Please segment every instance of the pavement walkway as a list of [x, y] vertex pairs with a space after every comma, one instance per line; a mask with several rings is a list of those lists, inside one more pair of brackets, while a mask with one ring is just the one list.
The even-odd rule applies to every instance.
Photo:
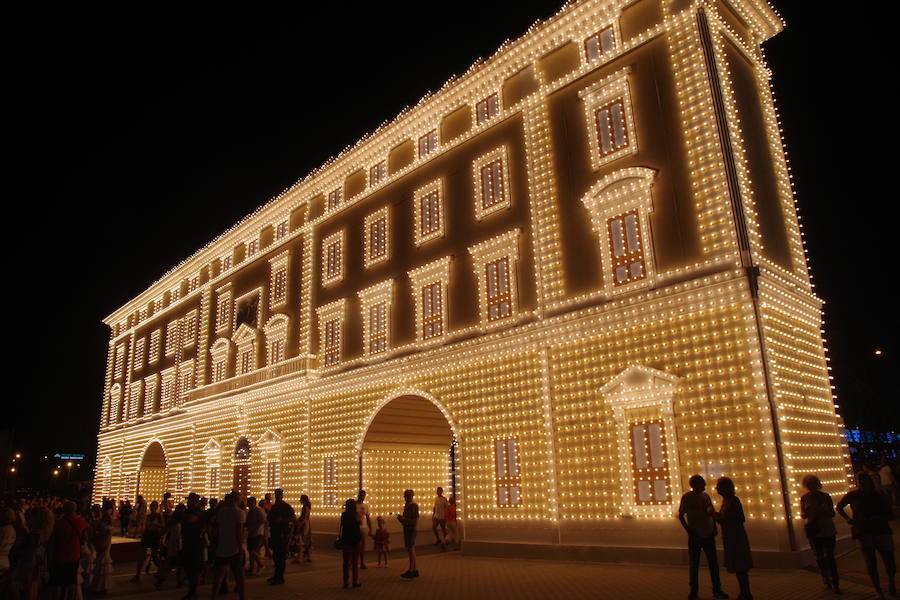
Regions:
[[[345, 590], [342, 585], [340, 553], [332, 550], [322, 550], [312, 563], [296, 564], [289, 563], [284, 586], [269, 586], [264, 579], [271, 573], [271, 562], [267, 562], [264, 576], [247, 580], [247, 598], [271, 600], [321, 599], [448, 600], [478, 599], [551, 600], [634, 600], [683, 599], [688, 596], [686, 567], [476, 557], [454, 552], [424, 554], [419, 559], [420, 578], [409, 582], [399, 577], [407, 565], [401, 553], [394, 551], [389, 568], [370, 568], [361, 572], [362, 588]], [[756, 569], [751, 572], [751, 583], [756, 600], [814, 600], [836, 598], [847, 600], [871, 599], [876, 597], [866, 576], [858, 552], [852, 552], [839, 561], [844, 581], [842, 597], [824, 591], [817, 573], [808, 570], [786, 569]], [[174, 589], [173, 575], [161, 591], [154, 590], [149, 576], [137, 585], [129, 582], [134, 564], [117, 565], [114, 590], [106, 597], [127, 597], [131, 600], [175, 600], [183, 597], [186, 588]], [[723, 587], [734, 599], [737, 595], [737, 584], [733, 576], [723, 572]], [[701, 598], [711, 598], [708, 574], [701, 569]], [[200, 587], [200, 600], [210, 597], [210, 585]], [[219, 596], [225, 600], [237, 598], [235, 593]]]

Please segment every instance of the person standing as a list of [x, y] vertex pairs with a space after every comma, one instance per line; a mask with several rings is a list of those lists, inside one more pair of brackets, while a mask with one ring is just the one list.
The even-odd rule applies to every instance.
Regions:
[[198, 494], [191, 492], [187, 498], [187, 508], [181, 515], [182, 554], [181, 561], [188, 584], [188, 594], [181, 600], [196, 600], [198, 583], [203, 562], [203, 545], [204, 517]]
[[89, 530], [89, 539], [95, 553], [93, 567], [87, 574], [89, 581], [88, 586], [89, 591], [100, 594], [109, 592], [112, 586], [112, 561], [110, 553], [111, 548], [112, 524], [108, 513], [100, 511], [97, 505]]
[[[347, 589], [349, 576], [352, 570], [352, 586], [356, 588], [362, 586], [359, 582], [360, 544], [360, 538], [362, 538], [361, 525], [361, 518], [357, 506], [357, 502], [349, 498], [345, 503], [345, 509], [340, 518], [339, 538], [343, 556], [342, 568], [343, 578], [343, 587]], [[360, 495], [364, 497], [364, 491]]]
[[63, 514], [55, 523], [52, 534], [48, 543], [49, 565], [49, 586], [59, 588], [59, 595], [64, 598], [76, 598], [77, 579], [81, 556], [81, 548], [88, 525], [86, 521], [76, 513], [76, 504], [71, 501], [66, 501], [63, 505]]
[[365, 543], [366, 536], [372, 536], [373, 534], [370, 515], [368, 506], [364, 502], [367, 494], [365, 490], [359, 490], [356, 502], [356, 508], [360, 521], [360, 525], [366, 524], [366, 532], [360, 536], [359, 545], [359, 568], [364, 570], [367, 569], [364, 559]]
[[701, 550], [706, 557], [711, 579], [714, 598], [725, 599], [729, 596], [722, 590], [715, 541], [717, 531], [714, 519], [714, 508], [709, 495], [705, 492], [706, 486], [705, 479], [699, 475], [694, 475], [688, 480], [691, 490], [682, 496], [678, 511], [678, 519], [688, 535], [690, 600], [698, 599], [699, 587], [699, 569]]
[[216, 515], [216, 520], [218, 532], [216, 554], [212, 586], [212, 600], [216, 599], [226, 575], [226, 569], [231, 571], [235, 581], [235, 589], [238, 593], [240, 600], [245, 600], [243, 561], [243, 533], [246, 513], [237, 507], [237, 494], [232, 492], [224, 498]]
[[132, 517], [133, 509], [130, 500], [126, 499], [123, 503], [120, 504], [119, 511], [120, 534], [122, 537], [126, 537], [128, 533], [129, 523]]
[[247, 529], [247, 548], [249, 557], [247, 574], [250, 576], [257, 576], [262, 569], [262, 563], [260, 555], [263, 546], [266, 518], [266, 512], [257, 505], [256, 497], [249, 497], [247, 502], [248, 506], [247, 519], [246, 523]]
[[455, 494], [451, 494], [448, 503], [446, 517], [447, 537], [445, 538], [445, 542], [451, 544], [453, 548], [459, 548], [459, 542], [458, 522], [456, 498]]
[[[896, 566], [892, 535], [888, 522], [892, 515], [892, 509], [887, 497], [876, 491], [871, 477], [868, 473], [862, 472], [857, 475], [858, 488], [849, 492], [837, 503], [836, 510], [851, 526], [851, 533], [863, 554], [871, 581], [880, 598], [884, 598], [878, 571], [876, 553], [880, 554], [888, 576], [888, 587], [890, 595], [897, 595], [895, 582]], [[849, 505], [852, 511], [852, 518], [846, 512], [844, 508]]]
[[145, 568], [148, 570], [151, 563], [158, 562], [158, 554], [159, 546], [163, 529], [163, 519], [162, 515], [159, 511], [159, 505], [157, 501], [150, 502], [150, 511], [145, 520], [143, 533], [140, 540], [141, 546], [143, 551], [143, 555], [137, 563], [137, 568], [134, 577], [130, 580], [135, 583], [139, 582], [141, 573]]
[[414, 492], [411, 488], [404, 491], [404, 506], [402, 514], [397, 516], [403, 528], [404, 545], [408, 553], [408, 570], [400, 576], [404, 578], [411, 579], [419, 576], [416, 561], [415, 545], [417, 534], [417, 526], [419, 518], [419, 509], [417, 504], [413, 502], [414, 496]]
[[148, 507], [143, 495], [138, 495], [136, 501], [134, 515], [135, 513], [135, 521], [134, 536], [140, 538], [143, 534], [148, 512]]
[[811, 474], [804, 477], [802, 482], [804, 487], [809, 491], [800, 498], [801, 518], [806, 519], [805, 530], [808, 540], [815, 553], [817, 564], [825, 587], [839, 594], [839, 577], [834, 553], [836, 541], [836, 531], [833, 520], [835, 513], [832, 497], [821, 490], [822, 484], [817, 476]]
[[446, 538], [447, 534], [446, 525], [446, 516], [448, 504], [447, 500], [443, 495], [443, 488], [439, 486], [436, 490], [436, 496], [432, 514], [432, 530], [435, 536], [435, 546], [440, 545], [443, 550], [446, 546]]
[[736, 600], [752, 600], [752, 595], [750, 591], [749, 570], [753, 567], [751, 551], [748, 537], [744, 526], [745, 518], [741, 503], [735, 493], [735, 487], [733, 481], [727, 477], [720, 477], [716, 485], [716, 491], [723, 499], [720, 509], [715, 516], [722, 529], [723, 548], [726, 570], [735, 574], [741, 590]]
[[293, 507], [283, 500], [283, 488], [275, 489], [275, 502], [269, 512], [268, 521], [270, 532], [270, 545], [272, 550], [275, 574], [266, 581], [273, 585], [280, 585], [284, 583], [284, 574], [291, 534], [296, 516]]
[[299, 519], [298, 527], [300, 540], [300, 559], [311, 563], [311, 502], [308, 496], [304, 494], [300, 497], [301, 507], [301, 513]]

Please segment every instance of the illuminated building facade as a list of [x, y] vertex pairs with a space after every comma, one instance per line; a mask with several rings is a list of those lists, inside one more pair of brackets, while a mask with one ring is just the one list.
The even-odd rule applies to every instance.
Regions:
[[780, 31], [781, 21], [763, 0], [585, 0], [566, 7], [287, 190], [179, 265], [105, 320], [112, 330], [99, 438], [95, 496], [197, 492], [218, 497], [233, 488], [254, 495], [282, 486], [291, 502], [306, 492], [314, 502], [315, 528], [331, 531], [343, 500], [365, 486], [374, 513], [398, 512], [403, 488], [416, 488], [424, 510], [437, 484], [457, 494], [466, 547], [487, 553], [512, 542], [548, 549], [578, 547], [642, 558], [647, 548], [680, 548], [684, 537], [673, 516], [690, 474], [733, 477], [746, 510], [754, 549], [780, 556], [799, 549], [798, 508], [801, 476], [815, 471], [831, 493], [846, 490], [848, 458], [831, 392], [821, 328], [821, 302], [813, 295], [761, 43]]

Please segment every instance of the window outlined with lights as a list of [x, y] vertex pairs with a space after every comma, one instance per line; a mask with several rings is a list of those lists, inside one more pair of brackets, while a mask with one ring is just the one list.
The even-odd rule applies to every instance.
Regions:
[[340, 364], [343, 357], [343, 345], [346, 299], [342, 298], [318, 308], [317, 315], [320, 340], [320, 364], [324, 367], [334, 367]]
[[161, 340], [161, 329], [157, 328], [151, 332], [148, 353], [148, 361], [150, 364], [154, 364], [160, 360]]
[[266, 345], [266, 364], [271, 365], [279, 363], [285, 360], [287, 356], [286, 348], [290, 319], [288, 315], [279, 313], [272, 316], [263, 328]]
[[345, 232], [343, 229], [324, 238], [321, 245], [321, 279], [323, 287], [342, 281], [344, 276]]
[[217, 333], [223, 333], [230, 330], [232, 318], [232, 295], [231, 284], [229, 283], [216, 289], [215, 294], [215, 326]]
[[144, 381], [139, 379], [129, 384], [128, 393], [128, 421], [134, 421], [142, 416], [143, 409], [142, 405], [143, 399], [143, 387]]
[[186, 349], [193, 348], [197, 341], [198, 333], [198, 312], [196, 308], [187, 313], [182, 320], [182, 346]]
[[630, 68], [625, 68], [605, 78], [594, 85], [579, 92], [579, 96], [583, 104], [588, 133], [589, 152], [593, 169], [597, 169], [620, 158], [638, 153], [638, 141], [633, 113], [629, 81]]
[[522, 505], [519, 443], [516, 437], [493, 439], [494, 468], [494, 478], [496, 497], [497, 507], [517, 507]]
[[274, 493], [274, 490], [281, 487], [282, 461], [282, 448], [283, 444], [282, 437], [268, 429], [259, 439], [255, 445], [258, 450], [258, 454], [262, 469], [262, 483], [263, 493]]
[[373, 356], [384, 353], [390, 348], [391, 308], [393, 303], [394, 285], [394, 279], [389, 279], [359, 291], [361, 317], [363, 325], [363, 348], [365, 356]]
[[210, 439], [204, 447], [202, 452], [204, 459], [204, 485], [206, 493], [209, 497], [218, 497], [221, 484], [221, 474], [220, 472], [222, 460], [222, 445], [216, 440]]
[[680, 377], [643, 365], [632, 365], [613, 378], [598, 391], [612, 412], [615, 424], [621, 482], [620, 506], [622, 515], [668, 517], [676, 507], [680, 494], [681, 480], [680, 476], [674, 415], [674, 397]]
[[141, 416], [145, 416], [157, 413], [159, 410], [159, 399], [158, 395], [159, 385], [159, 373], [144, 378], [143, 402], [141, 408]]
[[146, 351], [146, 336], [141, 336], [136, 338], [133, 351], [133, 366], [132, 364], [133, 371], [139, 371], [144, 368]]
[[587, 63], [597, 61], [609, 54], [614, 53], [619, 44], [618, 40], [619, 34], [614, 24], [610, 23], [585, 39], [582, 48], [584, 58]]
[[500, 114], [500, 101], [498, 93], [494, 93], [477, 102], [475, 111], [476, 119], [476, 125], [482, 125], [492, 120]]
[[233, 344], [229, 338], [223, 337], [219, 337], [212, 345], [209, 351], [211, 359], [211, 382], [216, 383], [225, 380], [231, 376], [231, 358], [233, 350]]
[[505, 145], [498, 147], [479, 157], [473, 162], [473, 182], [475, 193], [475, 217], [479, 220], [499, 211], [510, 208], [511, 200], [508, 153]]
[[448, 331], [448, 304], [451, 257], [445, 256], [409, 272], [412, 297], [416, 312], [416, 339], [422, 344], [436, 343], [445, 338]]
[[278, 310], [287, 303], [288, 290], [289, 258], [289, 253], [287, 250], [272, 258], [269, 262], [270, 271], [269, 282], [269, 310]]
[[388, 260], [390, 253], [390, 207], [386, 206], [366, 216], [364, 223], [364, 263], [367, 268], [377, 265]]
[[437, 179], [414, 191], [413, 197], [415, 228], [415, 242], [417, 246], [421, 245], [431, 240], [443, 237], [445, 233], [445, 222], [443, 180]]
[[160, 396], [160, 408], [161, 412], [166, 412], [175, 408], [177, 400], [177, 394], [176, 367], [171, 367], [161, 371]]
[[518, 251], [520, 232], [517, 228], [481, 242], [469, 249], [473, 259], [473, 270], [478, 283], [479, 296], [480, 324], [484, 327], [506, 322], [517, 313], [518, 307], [517, 277]]
[[592, 187], [582, 201], [591, 215], [592, 227], [598, 238], [601, 256], [603, 287], [606, 294], [611, 296], [653, 285], [656, 274], [650, 216], [653, 210], [652, 187], [656, 174], [651, 168], [634, 167], [612, 172]]
[[259, 368], [259, 351], [260, 343], [258, 330], [247, 323], [242, 323], [238, 327], [233, 337], [233, 341], [236, 348], [236, 361], [235, 370], [237, 375], [249, 373]]
[[420, 159], [424, 158], [434, 152], [438, 146], [438, 137], [437, 128], [429, 131], [418, 139], [418, 156]]

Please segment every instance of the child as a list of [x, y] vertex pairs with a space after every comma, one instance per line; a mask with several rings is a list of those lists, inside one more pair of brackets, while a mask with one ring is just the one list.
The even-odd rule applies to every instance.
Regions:
[[383, 516], [377, 516], [377, 528], [373, 535], [374, 542], [374, 547], [377, 553], [378, 567], [387, 567], [388, 555], [390, 548], [390, 535], [385, 526], [385, 522]]
[[729, 477], [720, 477], [716, 485], [716, 491], [723, 499], [721, 509], [714, 515], [721, 527], [726, 570], [735, 574], [740, 587], [740, 593], [736, 600], [752, 600], [749, 579], [749, 571], [753, 566], [749, 541], [744, 525], [745, 519], [741, 503], [735, 494], [735, 485]]

